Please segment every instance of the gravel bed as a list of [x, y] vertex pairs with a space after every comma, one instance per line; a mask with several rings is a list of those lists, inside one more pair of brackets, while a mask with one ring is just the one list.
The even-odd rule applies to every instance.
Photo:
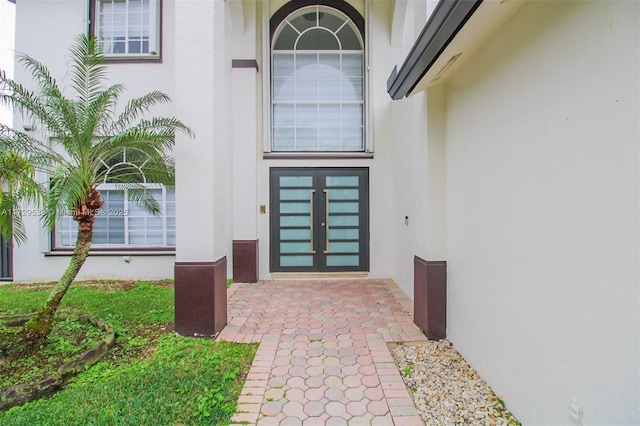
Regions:
[[391, 350], [398, 365], [405, 384], [410, 389], [419, 412], [427, 425], [521, 425], [518, 421], [506, 408], [503, 402], [447, 340], [401, 344]]

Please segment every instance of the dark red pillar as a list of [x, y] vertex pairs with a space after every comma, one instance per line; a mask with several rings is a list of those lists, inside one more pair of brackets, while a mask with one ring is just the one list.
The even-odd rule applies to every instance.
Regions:
[[414, 322], [419, 328], [423, 330], [428, 339], [433, 340], [437, 340], [446, 338], [446, 283], [447, 279], [446, 266], [446, 261], [426, 261], [416, 256], [414, 258]]
[[182, 336], [206, 337], [212, 337], [218, 334], [227, 324], [227, 261], [225, 257], [213, 262], [175, 262], [175, 331]]

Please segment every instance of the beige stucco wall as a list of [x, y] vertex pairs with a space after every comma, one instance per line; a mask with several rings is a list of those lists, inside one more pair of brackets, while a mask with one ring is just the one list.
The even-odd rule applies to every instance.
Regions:
[[446, 256], [448, 263], [448, 337], [502, 398], [523, 424], [575, 424], [569, 413], [573, 399], [584, 409], [584, 424], [640, 424], [639, 287], [639, 97], [640, 5], [636, 2], [528, 2], [446, 84]]

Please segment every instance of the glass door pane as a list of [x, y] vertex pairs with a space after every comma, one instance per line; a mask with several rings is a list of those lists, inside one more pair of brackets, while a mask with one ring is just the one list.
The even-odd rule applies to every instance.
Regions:
[[278, 217], [272, 217], [272, 261], [277, 267], [292, 270], [305, 270], [314, 267], [316, 251], [314, 245], [313, 225], [315, 189], [315, 180], [313, 174], [297, 171], [288, 173], [283, 171], [272, 176], [272, 214]]
[[347, 174], [340, 176], [331, 175], [325, 177], [326, 216], [325, 243], [326, 247], [324, 250], [326, 267], [360, 267], [362, 260], [361, 253], [363, 249], [360, 232], [362, 223], [361, 206], [361, 196], [362, 192], [360, 176]]

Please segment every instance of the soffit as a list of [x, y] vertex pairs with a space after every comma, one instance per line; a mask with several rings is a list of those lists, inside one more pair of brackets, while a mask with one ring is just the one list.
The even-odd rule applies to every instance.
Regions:
[[442, 83], [466, 62], [486, 41], [523, 4], [525, 0], [441, 0], [399, 70], [395, 68], [388, 81], [388, 92], [393, 99], [401, 99]]

